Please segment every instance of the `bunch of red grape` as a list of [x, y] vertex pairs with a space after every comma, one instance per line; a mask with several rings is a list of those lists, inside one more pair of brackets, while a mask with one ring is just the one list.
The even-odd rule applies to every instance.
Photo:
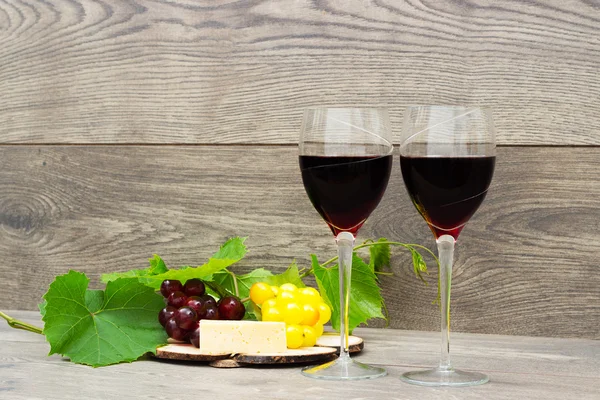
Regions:
[[240, 299], [234, 296], [224, 296], [218, 302], [210, 295], [206, 293], [205, 283], [198, 279], [190, 279], [183, 284], [177, 280], [166, 280], [162, 282], [160, 292], [166, 300], [167, 306], [159, 312], [158, 320], [165, 329], [169, 337], [179, 341], [190, 341], [195, 347], [199, 347], [199, 323], [201, 319], [241, 320], [245, 314], [245, 308]]

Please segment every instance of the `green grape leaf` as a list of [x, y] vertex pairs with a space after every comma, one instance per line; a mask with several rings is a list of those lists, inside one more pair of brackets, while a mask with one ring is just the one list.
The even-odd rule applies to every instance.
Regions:
[[427, 285], [427, 282], [422, 275], [424, 273], [428, 275], [428, 273], [427, 266], [422, 257], [420, 253], [415, 250], [411, 249], [413, 265], [414, 272], [417, 277], [423, 282]]
[[168, 271], [168, 269], [164, 261], [158, 254], [154, 254], [152, 258], [149, 259], [150, 266], [149, 271], [148, 271], [150, 275], [154, 275], [164, 273]]
[[44, 301], [40, 303], [39, 302], [38, 307], [40, 311], [41, 316], [42, 314], [42, 318], [45, 315], [46, 311], [46, 301]]
[[114, 281], [121, 278], [137, 278], [150, 275], [149, 271], [150, 268], [146, 269], [137, 269], [131, 270], [124, 272], [117, 272], [102, 274], [101, 279], [102, 283], [107, 283], [111, 281]]
[[137, 278], [141, 277], [161, 274], [167, 272], [168, 270], [165, 263], [159, 255], [155, 254], [149, 259], [150, 267], [145, 269], [136, 269], [125, 272], [116, 272], [112, 273], [102, 274], [101, 278], [102, 282], [107, 283], [115, 280], [121, 278]]
[[[374, 271], [355, 252], [353, 254], [350, 295], [349, 314], [349, 331], [373, 318], [385, 318], [382, 312], [383, 301]], [[323, 267], [320, 265], [316, 256], [313, 253], [311, 256], [314, 273], [321, 295], [332, 310], [331, 324], [334, 329], [339, 331], [340, 325], [339, 269], [338, 265], [329, 268]]]
[[157, 347], [168, 342], [164, 330], [157, 321], [157, 314], [164, 305], [164, 300], [151, 289], [141, 284], [135, 279], [119, 279], [108, 283], [105, 291], [88, 289], [89, 279], [85, 274], [73, 271], [69, 273], [56, 277], [44, 297], [46, 303], [43, 319], [45, 324], [43, 332], [51, 347], [49, 355], [58, 354], [68, 357], [74, 362], [98, 367], [123, 362], [132, 362], [147, 353], [155, 353]]
[[260, 312], [257, 308], [253, 308], [250, 304], [252, 302], [247, 302], [249, 303], [245, 304], [246, 309], [246, 313], [244, 315], [243, 320], [254, 321], [260, 321], [261, 319]]
[[246, 253], [246, 247], [244, 244], [245, 238], [234, 237], [222, 245], [219, 251], [210, 258], [208, 262], [198, 267], [189, 267], [178, 269], [172, 269], [160, 274], [141, 276], [139, 278], [140, 282], [155, 289], [159, 289], [163, 280], [168, 279], [173, 279], [181, 281], [183, 283], [191, 278], [208, 279], [212, 275], [226, 268], [242, 259]]
[[266, 279], [265, 282], [271, 285], [276, 286], [280, 286], [285, 283], [291, 283], [295, 285], [299, 288], [302, 288], [306, 286], [300, 277], [298, 266], [294, 260], [290, 265], [286, 270], [286, 271], [280, 274], [271, 276]]
[[85, 293], [85, 303], [90, 313], [95, 313], [99, 311], [102, 307], [104, 302], [104, 290], [91, 290], [87, 289]]
[[246, 313], [243, 319], [248, 320], [261, 321], [262, 317], [261, 308], [255, 304], [251, 301], [248, 301], [245, 305], [246, 309]]
[[[369, 267], [374, 271], [378, 272], [382, 271], [384, 267], [390, 267], [391, 251], [389, 244], [376, 244], [369, 247], [370, 257]], [[387, 238], [380, 238], [374, 243], [381, 242], [387, 242]]]

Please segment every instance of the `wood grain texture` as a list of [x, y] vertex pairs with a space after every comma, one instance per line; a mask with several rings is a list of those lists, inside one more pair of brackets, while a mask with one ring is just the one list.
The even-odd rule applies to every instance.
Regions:
[[[444, 389], [425, 388], [402, 383], [398, 378], [402, 373], [418, 368], [434, 365], [438, 356], [439, 334], [435, 333], [381, 329], [358, 329], [357, 333], [366, 340], [365, 351], [356, 357], [359, 361], [386, 367], [389, 375], [380, 379], [345, 383], [309, 380], [301, 375], [298, 367], [279, 367], [241, 368], [225, 370], [183, 362], [163, 362], [151, 359], [97, 369], [69, 363], [57, 356], [46, 357], [49, 347], [42, 336], [25, 332], [16, 332], [22, 337], [27, 337], [28, 341], [13, 341], [13, 330], [0, 322], [0, 396], [11, 400], [40, 399], [50, 400], [93, 399], [119, 398], [132, 393], [139, 399], [172, 399], [172, 386], [165, 382], [177, 381], [180, 392], [192, 393], [201, 391], [202, 397], [218, 399], [246, 398], [293, 399], [424, 399], [518, 399], [561, 400], [575, 398], [585, 400], [597, 400], [600, 387], [597, 377], [600, 370], [600, 347], [597, 341], [576, 339], [537, 338], [491, 335], [455, 334], [452, 342], [454, 364], [458, 367], [482, 371], [490, 376], [491, 382], [480, 387]], [[39, 316], [35, 317], [34, 313], [10, 312], [14, 316], [39, 324]]]
[[[234, 268], [241, 272], [261, 266], [280, 272], [294, 259], [308, 267], [310, 252], [325, 260], [336, 254], [331, 234], [305, 196], [297, 163], [297, 149], [290, 147], [198, 146], [151, 147], [133, 146], [0, 146], [0, 275], [4, 286], [0, 294], [0, 308], [34, 308], [54, 276], [72, 268], [86, 272], [97, 287], [102, 272], [144, 267], [152, 253], [161, 254], [170, 266], [202, 264], [228, 236], [248, 236], [249, 255]], [[521, 335], [600, 338], [600, 276], [597, 265], [600, 254], [596, 239], [600, 236], [600, 148], [516, 148], [500, 148], [495, 176], [486, 201], [463, 232], [457, 248], [453, 285], [453, 329], [457, 331]], [[382, 277], [383, 292], [390, 311], [392, 327], [435, 331], [439, 328], [438, 311], [431, 303], [435, 295], [436, 274], [432, 263], [429, 288], [414, 278], [409, 256], [397, 249], [392, 264], [393, 276]], [[360, 232], [359, 239], [382, 237], [433, 246], [432, 236], [406, 195], [396, 159], [390, 184], [381, 204]]]
[[165, 0], [153, 1], [33, 0], [0, 2], [0, 143], [296, 143], [302, 108], [315, 105], [386, 105], [392, 108], [392, 122], [398, 131], [403, 107], [410, 104], [483, 104], [493, 107], [500, 144], [599, 145], [600, 132], [600, 4], [596, 1], [531, 1], [337, 0], [301, 1]]

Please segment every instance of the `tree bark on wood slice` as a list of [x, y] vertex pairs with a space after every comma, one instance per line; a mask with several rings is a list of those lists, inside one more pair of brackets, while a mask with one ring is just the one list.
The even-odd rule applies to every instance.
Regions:
[[211, 367], [218, 368], [238, 368], [241, 366], [238, 362], [233, 359], [222, 359], [224, 360], [219, 360], [210, 362], [209, 364]]
[[332, 360], [337, 358], [336, 348], [327, 347], [305, 347], [307, 348], [289, 349], [284, 353], [258, 354], [238, 354], [233, 357], [234, 360], [241, 364], [285, 364], [306, 363], [310, 363], [319, 361], [323, 362]]
[[158, 348], [156, 354], [157, 358], [174, 360], [185, 361], [202, 361], [209, 362], [231, 358], [231, 354], [208, 354], [203, 352], [199, 349], [190, 344], [176, 343], [178, 344], [170, 344]]

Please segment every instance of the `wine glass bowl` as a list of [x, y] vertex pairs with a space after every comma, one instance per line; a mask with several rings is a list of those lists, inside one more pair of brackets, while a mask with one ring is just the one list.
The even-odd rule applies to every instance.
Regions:
[[430, 106], [417, 106], [406, 109], [400, 149], [400, 166], [407, 191], [415, 207], [430, 228], [437, 242], [440, 264], [441, 317], [442, 347], [440, 366], [432, 370], [405, 373], [402, 378], [405, 382], [428, 386], [470, 386], [488, 382], [488, 377], [480, 373], [454, 370], [449, 361], [450, 291], [454, 245], [464, 227], [484, 200], [492, 178], [495, 165], [495, 132], [490, 110], [474, 107]]
[[356, 362], [350, 358], [348, 348], [348, 321], [352, 258], [352, 253], [356, 234], [383, 197], [391, 173], [393, 148], [390, 137], [389, 117], [386, 109], [364, 108], [312, 108], [305, 110], [299, 145], [299, 161], [304, 187], [312, 204], [331, 229], [337, 243], [340, 284], [340, 357], [334, 361], [323, 365], [302, 369], [305, 376], [322, 379], [339, 380], [366, 379], [385, 376], [386, 370]]
[[354, 236], [380, 201], [386, 189], [391, 170], [393, 148], [389, 138], [389, 118], [385, 109], [354, 109], [334, 108], [320, 109], [306, 109], [302, 130], [302, 137], [299, 147], [300, 154], [299, 161], [304, 185], [308, 196], [315, 208], [330, 227], [334, 235], [344, 231], [352, 233]]

